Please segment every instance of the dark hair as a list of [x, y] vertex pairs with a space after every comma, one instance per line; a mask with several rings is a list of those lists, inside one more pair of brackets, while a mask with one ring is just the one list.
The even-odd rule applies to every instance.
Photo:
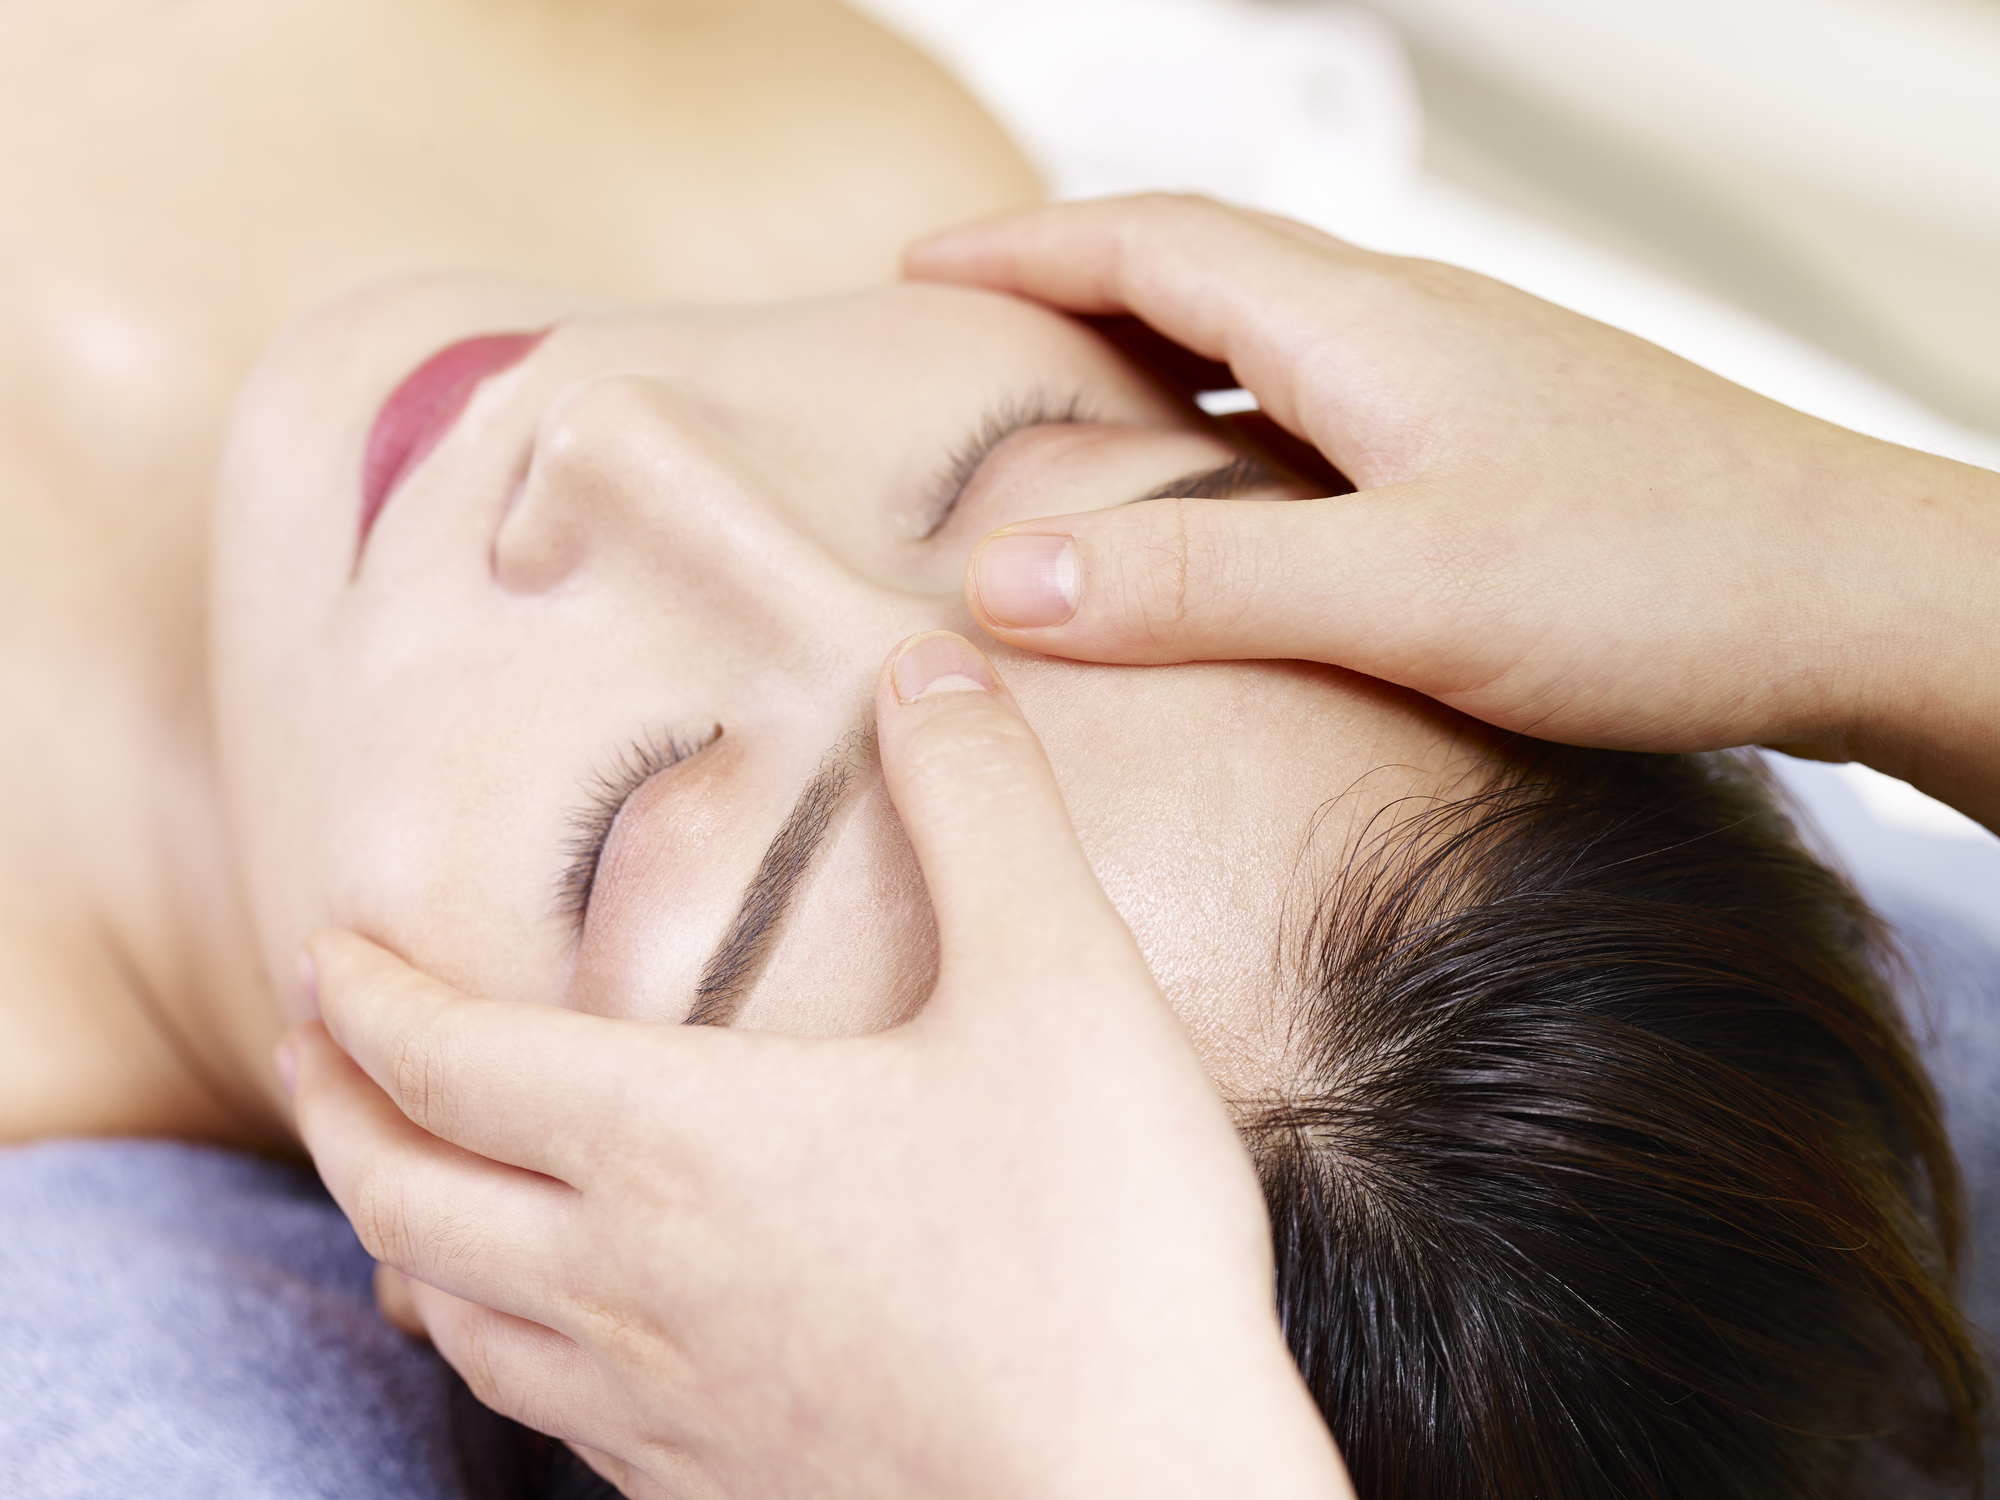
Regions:
[[1984, 1375], [1953, 1302], [1960, 1188], [1934, 1096], [1898, 1018], [1884, 931], [1846, 884], [1807, 853], [1757, 772], [1736, 756], [1672, 757], [1535, 748], [1516, 751], [1496, 779], [1463, 800], [1398, 803], [1369, 824], [1283, 947], [1309, 998], [1297, 1024], [1311, 1082], [1243, 1116], [1267, 1187], [1283, 1330], [1364, 1498], [1823, 1497], [1874, 1493], [1898, 1464], [1977, 1485]]
[[[1284, 946], [1307, 998], [1297, 1020], [1313, 1083], [1285, 1098], [1245, 1106], [1243, 1120], [1265, 1179], [1284, 1332], [1364, 1500], [1901, 1496], [1911, 1467], [1977, 1488], [1984, 1376], [1950, 1296], [1959, 1236], [1959, 1185], [1935, 1099], [1900, 1023], [1885, 932], [1850, 888], [1806, 852], [1753, 765], [1732, 756], [1644, 756], [1526, 746], [1473, 796], [1393, 805], [1362, 831]], [[472, 1496], [588, 1500], [617, 1494], [561, 1448], [479, 1408], [467, 1395], [457, 1423]]]

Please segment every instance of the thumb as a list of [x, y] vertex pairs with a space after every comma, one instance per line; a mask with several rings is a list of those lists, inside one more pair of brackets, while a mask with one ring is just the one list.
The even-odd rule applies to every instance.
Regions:
[[1457, 638], [1469, 595], [1453, 582], [1462, 545], [1450, 535], [1451, 522], [1415, 483], [1338, 497], [1288, 501], [1166, 499], [1071, 516], [1039, 519], [994, 532], [981, 541], [967, 565], [967, 601], [982, 625], [998, 638], [1036, 652], [1086, 660], [1132, 663], [1251, 659], [1314, 659], [1435, 692], [1443, 663], [1432, 648]]
[[1037, 980], [1145, 969], [1134, 942], [1083, 855], [1044, 749], [986, 658], [963, 638], [939, 631], [910, 638], [886, 662], [877, 688], [878, 735], [885, 779], [930, 893], [939, 932], [941, 975], [933, 1009], [950, 1003], [954, 976], [1008, 975], [1008, 984], [981, 988], [1025, 1001], [1057, 987]]

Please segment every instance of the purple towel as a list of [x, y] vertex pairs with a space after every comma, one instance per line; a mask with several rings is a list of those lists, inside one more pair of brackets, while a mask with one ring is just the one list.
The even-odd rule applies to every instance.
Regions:
[[159, 1141], [60, 1141], [0, 1151], [0, 1493], [16, 1500], [465, 1500], [445, 1423], [449, 1372], [436, 1355], [385, 1326], [373, 1308], [369, 1258], [310, 1170], [219, 1150]]

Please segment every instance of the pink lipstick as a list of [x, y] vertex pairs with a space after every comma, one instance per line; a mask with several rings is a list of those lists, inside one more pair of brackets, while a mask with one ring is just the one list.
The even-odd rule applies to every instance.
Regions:
[[450, 430], [482, 381], [523, 361], [550, 331], [482, 335], [456, 342], [435, 353], [403, 380], [381, 407], [367, 441], [361, 473], [360, 539], [364, 546], [376, 518], [401, 481], [424, 460]]

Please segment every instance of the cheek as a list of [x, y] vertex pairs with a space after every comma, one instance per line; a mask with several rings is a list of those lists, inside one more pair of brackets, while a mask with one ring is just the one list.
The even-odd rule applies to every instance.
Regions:
[[499, 725], [473, 689], [483, 674], [464, 670], [459, 688], [432, 674], [358, 686], [328, 663], [273, 682], [264, 702], [235, 738], [231, 788], [247, 885], [266, 962], [282, 984], [298, 943], [322, 925], [348, 926], [382, 942], [443, 981], [492, 998], [546, 999], [558, 978], [565, 933], [555, 908], [569, 795], [556, 768], [572, 763], [575, 753], [551, 747], [533, 718], [517, 709]]
[[346, 425], [323, 412], [287, 371], [279, 350], [250, 378], [234, 409], [219, 466], [211, 522], [211, 610], [214, 674], [221, 697], [258, 707], [257, 694], [288, 669], [316, 639], [351, 581], [360, 503], [353, 456], [342, 441]]
[[552, 918], [554, 880], [522, 855], [539, 820], [508, 816], [513, 797], [489, 798], [424, 774], [421, 763], [405, 756], [393, 785], [361, 761], [291, 804], [273, 806], [251, 852], [259, 928], [274, 975], [288, 974], [289, 955], [310, 932], [326, 925], [352, 928], [389, 947], [440, 980], [491, 999], [547, 999], [562, 948]]

